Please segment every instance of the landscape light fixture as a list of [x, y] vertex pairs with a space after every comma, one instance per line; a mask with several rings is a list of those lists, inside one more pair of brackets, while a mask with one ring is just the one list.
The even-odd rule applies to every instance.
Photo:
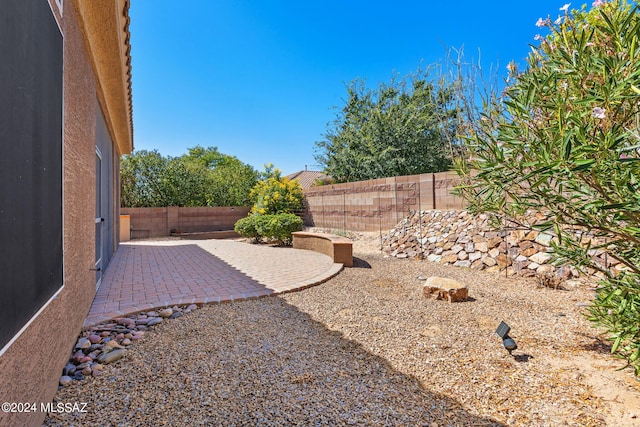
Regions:
[[509, 352], [511, 354], [513, 350], [517, 349], [517, 345], [515, 341], [508, 335], [510, 328], [504, 321], [501, 321], [496, 331], [496, 333], [503, 341], [504, 346]]

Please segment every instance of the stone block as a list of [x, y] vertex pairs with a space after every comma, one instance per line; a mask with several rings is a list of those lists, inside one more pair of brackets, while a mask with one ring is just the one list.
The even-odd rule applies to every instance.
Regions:
[[548, 253], [544, 252], [539, 252], [529, 257], [530, 260], [535, 263], [539, 264], [543, 264], [550, 260], [552, 257], [552, 255]]
[[482, 262], [489, 267], [495, 266], [497, 263], [495, 259], [490, 257], [487, 257], [482, 259]]
[[452, 254], [441, 257], [441, 261], [443, 263], [453, 263], [457, 261], [458, 260], [458, 256], [455, 254]]
[[468, 297], [468, 289], [465, 284], [456, 280], [442, 277], [433, 276], [433, 277], [428, 278], [423, 286], [423, 293], [426, 297], [438, 300], [446, 300], [451, 303], [465, 301]]
[[484, 242], [479, 242], [475, 243], [474, 249], [479, 252], [483, 252], [484, 253], [488, 252], [488, 244], [485, 240]]
[[554, 236], [548, 233], [542, 233], [538, 234], [534, 240], [535, 242], [544, 246], [550, 246], [550, 243]]

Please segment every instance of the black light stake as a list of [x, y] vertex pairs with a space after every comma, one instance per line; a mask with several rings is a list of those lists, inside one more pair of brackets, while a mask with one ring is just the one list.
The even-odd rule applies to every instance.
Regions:
[[501, 321], [495, 333], [501, 338], [502, 338], [504, 347], [508, 350], [511, 355], [513, 350], [517, 349], [517, 345], [515, 341], [508, 335], [510, 328], [504, 321]]

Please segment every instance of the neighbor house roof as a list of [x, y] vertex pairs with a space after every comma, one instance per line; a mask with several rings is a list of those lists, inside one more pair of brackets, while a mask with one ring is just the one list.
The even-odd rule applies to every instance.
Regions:
[[133, 149], [133, 136], [130, 37], [129, 25], [130, 21], [129, 12], [130, 0], [73, 0], [78, 12], [98, 82], [99, 91], [98, 96], [105, 115], [105, 120], [112, 132], [119, 154], [129, 154]]
[[314, 171], [303, 170], [285, 176], [291, 180], [296, 180], [300, 182], [300, 184], [303, 189], [312, 187], [317, 181], [325, 181], [330, 180], [329, 176], [322, 172]]

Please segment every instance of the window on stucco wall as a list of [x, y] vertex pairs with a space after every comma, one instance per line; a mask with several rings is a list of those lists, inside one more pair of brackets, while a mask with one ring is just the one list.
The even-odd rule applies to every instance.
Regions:
[[62, 287], [63, 281], [62, 145], [63, 131], [63, 38], [48, 1], [1, 0], [0, 6], [0, 140], [0, 292], [0, 354]]

